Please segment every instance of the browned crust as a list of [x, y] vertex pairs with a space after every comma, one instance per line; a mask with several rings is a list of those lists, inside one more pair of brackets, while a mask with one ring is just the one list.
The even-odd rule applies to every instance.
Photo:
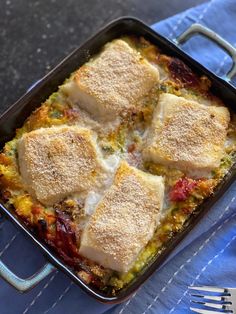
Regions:
[[87, 129], [80, 128], [75, 126], [63, 126], [59, 127], [41, 129], [24, 134], [19, 141], [18, 147], [20, 171], [28, 190], [41, 202], [46, 205], [50, 205], [62, 199], [72, 193], [84, 191], [91, 188], [95, 183], [97, 177], [101, 169], [91, 131]]
[[150, 175], [130, 166], [124, 161], [120, 165], [116, 173], [112, 186], [106, 191], [104, 196], [90, 220], [88, 225], [85, 230], [81, 242], [80, 253], [101, 263], [104, 267], [108, 267], [120, 271], [127, 271], [132, 265], [141, 249], [145, 246], [152, 236], [156, 227], [159, 213], [162, 207], [164, 192], [164, 185], [162, 177]]
[[190, 100], [170, 94], [162, 94], [159, 99], [159, 103], [154, 113], [152, 125], [148, 133], [147, 138], [148, 146], [144, 148], [143, 155], [146, 160], [151, 160], [186, 171], [203, 170], [209, 171], [219, 166], [220, 160], [223, 155], [223, 148], [227, 133], [227, 129], [230, 118], [229, 112], [226, 107], [206, 106]]
[[115, 40], [105, 46], [104, 50], [94, 59], [93, 59], [79, 69], [75, 75], [75, 80], [79, 90], [86, 95], [93, 98], [99, 108], [97, 109], [88, 105], [87, 109], [93, 114], [96, 110], [100, 111], [99, 115], [104, 115], [106, 116], [112, 113], [117, 115], [125, 111], [130, 111], [135, 112], [139, 110], [138, 101], [142, 99], [154, 86], [158, 84], [159, 78], [158, 70], [142, 57], [138, 52], [133, 49], [123, 40]]

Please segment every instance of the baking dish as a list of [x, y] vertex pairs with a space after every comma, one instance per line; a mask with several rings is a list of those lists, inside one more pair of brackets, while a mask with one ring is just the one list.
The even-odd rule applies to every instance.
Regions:
[[[230, 83], [230, 79], [235, 73], [235, 58], [236, 54], [234, 48], [210, 31], [204, 28], [200, 25], [194, 25], [186, 32], [181, 36], [176, 44], [181, 43], [194, 33], [202, 33], [215, 41], [225, 49], [232, 57], [234, 61], [234, 65], [232, 69], [225, 78], [218, 78], [185, 54], [177, 47], [156, 33], [143, 23], [133, 18], [121, 18], [108, 25], [74, 52], [39, 82], [29, 91], [0, 118], [1, 146], [13, 136], [15, 129], [21, 125], [26, 118], [35, 108], [35, 103], [39, 103], [48, 97], [63, 81], [68, 75], [85, 62], [107, 42], [124, 34], [134, 34], [138, 36], [143, 36], [161, 48], [163, 52], [173, 55], [181, 59], [197, 73], [206, 75], [212, 80], [212, 92], [231, 105], [235, 100], [235, 90]], [[178, 242], [189, 232], [202, 216], [223, 193], [234, 179], [235, 173], [234, 166], [217, 189], [212, 197], [203, 203], [197, 212], [191, 218], [187, 227], [172, 240], [171, 240], [167, 249], [153, 261], [131, 285], [122, 290], [115, 296], [106, 296], [83, 283], [78, 277], [53, 254], [49, 251], [47, 247], [28, 230], [24, 226], [15, 215], [13, 211], [8, 210], [1, 205], [2, 210], [42, 248], [44, 252], [50, 260], [54, 264], [63, 270], [77, 283], [88, 292], [99, 300], [105, 302], [120, 302], [134, 292], [148, 277], [154, 270], [158, 268], [168, 255], [175, 247]], [[8, 269], [1, 262], [1, 275], [18, 289], [22, 291], [25, 291], [33, 286], [53, 270], [55, 268], [50, 264], [46, 265], [40, 272], [28, 280], [23, 280], [10, 273]]]

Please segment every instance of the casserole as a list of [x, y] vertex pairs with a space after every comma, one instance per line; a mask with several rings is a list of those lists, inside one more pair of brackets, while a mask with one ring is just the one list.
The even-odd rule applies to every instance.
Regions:
[[[172, 44], [167, 41], [140, 22], [134, 19], [128, 18], [124, 18], [111, 24], [69, 57], [23, 97], [20, 101], [1, 117], [1, 134], [3, 134], [2, 145], [13, 136], [15, 128], [21, 126], [26, 117], [31, 113], [34, 108], [35, 100], [39, 103], [47, 98], [63, 81], [69, 74], [75, 70], [86, 61], [88, 60], [89, 56], [97, 52], [100, 47], [107, 42], [122, 35], [129, 34], [134, 34], [138, 36], [143, 36], [161, 48], [163, 52], [176, 56], [185, 61], [196, 73], [208, 75], [212, 82], [212, 92], [222, 98], [228, 104], [235, 102], [235, 92], [233, 87], [222, 79], [217, 79], [214, 75], [192, 60]], [[33, 234], [28, 231], [27, 232], [47, 253], [54, 263], [59, 266], [64, 270], [87, 291], [102, 301], [109, 302], [120, 302], [136, 289], [137, 289], [141, 282], [145, 279], [158, 267], [168, 254], [188, 231], [190, 231], [193, 226], [220, 195], [232, 181], [234, 177], [234, 168], [232, 167], [230, 171], [215, 192], [213, 197], [209, 198], [190, 219], [185, 229], [174, 238], [170, 242], [168, 246], [157, 259], [153, 260], [147, 269], [142, 271], [143, 273], [129, 286], [122, 290], [115, 296], [109, 295], [105, 295], [95, 289], [92, 289], [78, 278], [71, 270], [64, 265], [48, 251], [48, 249], [43, 243], [39, 243], [38, 239]], [[15, 215], [13, 211], [2, 206], [2, 209], [19, 225], [26, 231], [26, 229]], [[200, 31], [199, 27], [193, 31]]]

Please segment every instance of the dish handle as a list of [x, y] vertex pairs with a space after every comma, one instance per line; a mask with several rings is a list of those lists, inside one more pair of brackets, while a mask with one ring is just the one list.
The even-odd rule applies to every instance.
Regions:
[[193, 24], [184, 32], [176, 39], [174, 40], [175, 44], [180, 45], [187, 41], [191, 37], [196, 34], [200, 34], [203, 35], [214, 42], [219, 46], [225, 50], [231, 58], [233, 63], [231, 69], [225, 74], [226, 75], [222, 78], [229, 82], [236, 74], [236, 48], [235, 48], [228, 42], [219, 35], [210, 29], [200, 24], [196, 23], [194, 24]]
[[0, 262], [0, 276], [20, 292], [25, 292], [31, 289], [35, 286], [46, 277], [53, 271], [56, 269], [52, 264], [48, 263], [43, 266], [40, 270], [28, 278], [24, 279], [23, 279], [19, 277], [15, 274], [1, 261]]

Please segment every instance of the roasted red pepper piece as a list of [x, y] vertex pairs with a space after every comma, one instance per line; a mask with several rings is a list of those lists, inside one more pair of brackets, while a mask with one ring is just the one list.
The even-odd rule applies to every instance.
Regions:
[[172, 77], [180, 82], [185, 86], [195, 86], [199, 85], [199, 80], [198, 78], [186, 64], [177, 58], [171, 58], [171, 60], [169, 66], [168, 66]]
[[64, 257], [72, 258], [79, 257], [79, 256], [76, 244], [76, 238], [75, 231], [72, 224], [70, 216], [60, 211], [57, 211], [56, 232], [56, 239], [57, 245], [61, 252], [60, 252]]
[[184, 177], [184, 178], [179, 179], [172, 188], [169, 194], [170, 201], [177, 202], [183, 201], [187, 199], [190, 193], [195, 187], [197, 184], [198, 183], [194, 180]]

